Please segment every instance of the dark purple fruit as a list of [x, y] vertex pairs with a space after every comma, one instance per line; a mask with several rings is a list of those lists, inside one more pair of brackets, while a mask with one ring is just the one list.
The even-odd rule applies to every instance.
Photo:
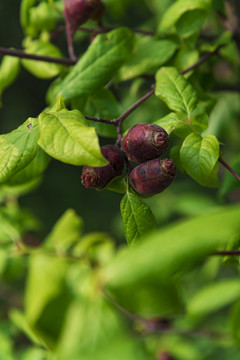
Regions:
[[95, 20], [99, 20], [103, 14], [104, 10], [104, 4], [100, 1], [102, 0], [63, 0], [64, 2], [64, 15], [66, 23], [68, 23], [73, 31], [74, 31], [78, 28], [77, 27], [85, 23], [85, 22], [91, 18]]
[[122, 151], [113, 145], [106, 145], [100, 148], [103, 155], [110, 163], [102, 167], [98, 167], [84, 166], [83, 169], [81, 179], [82, 184], [87, 188], [94, 188], [99, 189], [103, 188], [115, 177], [121, 175], [124, 167], [124, 155]]
[[159, 126], [154, 124], [145, 123], [141, 123], [132, 127], [122, 141], [122, 149], [126, 154], [129, 160], [134, 161], [132, 162], [142, 163], [148, 160], [154, 159], [162, 155], [167, 148], [168, 147], [169, 139], [167, 132], [163, 128]]
[[129, 177], [130, 183], [133, 189], [137, 192], [144, 195], [152, 195], [160, 193], [166, 189], [170, 185], [174, 179], [176, 171], [176, 168], [172, 160], [168, 159], [161, 159], [157, 158], [146, 162], [135, 167], [131, 172]]

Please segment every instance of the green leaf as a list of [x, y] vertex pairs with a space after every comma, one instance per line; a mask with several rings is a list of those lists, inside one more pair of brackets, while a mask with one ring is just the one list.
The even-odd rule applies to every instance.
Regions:
[[129, 245], [135, 245], [141, 241], [145, 238], [148, 232], [153, 231], [156, 227], [156, 222], [151, 210], [137, 195], [128, 192], [123, 198], [120, 205], [123, 222], [126, 239]]
[[234, 206], [227, 206], [219, 210], [213, 211], [197, 217], [183, 221], [174, 223], [165, 228], [147, 236], [145, 240], [134, 247], [121, 249], [109, 265], [103, 270], [103, 280], [105, 280], [106, 285], [112, 288], [127, 286], [146, 279], [158, 278], [159, 281], [170, 280], [170, 278], [178, 273], [182, 274], [187, 269], [197, 263], [207, 255], [216, 250], [220, 246], [226, 244], [227, 240], [239, 233], [239, 227], [240, 205]]
[[197, 96], [196, 92], [183, 76], [179, 73], [177, 69], [172, 67], [163, 67], [157, 72], [156, 77], [156, 88], [155, 93], [157, 97], [164, 101], [171, 110], [187, 115], [189, 121], [191, 118], [191, 112], [193, 112], [197, 104]]
[[[196, 63], [199, 59], [199, 51], [197, 50], [181, 49], [177, 54], [175, 58], [174, 63], [175, 66], [179, 71], [180, 72], [191, 66]], [[194, 70], [190, 71], [185, 74], [184, 75], [185, 78], [188, 78], [192, 75], [193, 71]]]
[[159, 40], [149, 36], [145, 36], [137, 39], [137, 41], [132, 55], [129, 60], [120, 70], [118, 77], [118, 81], [123, 81], [131, 79], [137, 77], [141, 75], [150, 73], [157, 70], [158, 68], [170, 59], [176, 50], [177, 44], [170, 40]]
[[33, 330], [37, 337], [45, 344], [47, 348], [52, 349], [55, 347], [56, 343], [62, 329], [65, 315], [72, 298], [69, 290], [66, 285], [66, 276], [68, 265], [65, 259], [58, 257], [49, 256], [48, 254], [36, 253], [30, 257], [28, 265], [28, 273], [26, 289], [24, 296], [26, 320]]
[[175, 33], [182, 37], [188, 37], [192, 35], [198, 31], [206, 19], [211, 8], [211, 0], [195, 0], [194, 2], [191, 0], [178, 0], [171, 6], [168, 9], [165, 13], [160, 23], [158, 30], [159, 33]]
[[32, 35], [37, 34], [40, 32], [44, 31], [44, 30], [49, 32], [55, 28], [56, 26], [57, 20], [63, 20], [63, 4], [59, 10], [53, 6], [45, 2], [41, 2], [36, 6], [32, 7], [29, 12], [29, 24], [28, 31], [32, 30]]
[[84, 256], [84, 259], [88, 259], [91, 263], [103, 265], [107, 263], [112, 259], [114, 251], [114, 242], [112, 238], [108, 234], [101, 232], [92, 232], [83, 236], [73, 249], [73, 255], [80, 257]]
[[64, 280], [67, 265], [64, 259], [50, 257], [46, 255], [40, 254], [36, 254], [31, 256], [29, 265], [28, 269], [29, 271], [27, 281], [27, 286], [25, 294], [25, 307], [26, 317], [30, 324], [34, 324], [38, 319], [41, 315], [42, 312], [49, 301], [61, 292]]
[[33, 5], [38, 1], [36, 0], [23, 0], [21, 1], [20, 14], [20, 18], [21, 26], [22, 26], [24, 30], [26, 30], [28, 26], [30, 18], [30, 10]]
[[240, 298], [240, 283], [239, 279], [225, 279], [227, 280], [222, 280], [217, 283], [213, 283], [199, 290], [189, 301], [187, 306], [188, 310], [188, 315], [196, 317], [203, 317], [228, 305]]
[[23, 313], [16, 309], [12, 309], [10, 312], [10, 318], [13, 323], [23, 332], [25, 333], [30, 340], [34, 343], [38, 345], [44, 345], [41, 341], [40, 339], [35, 333], [27, 321], [25, 316]]
[[102, 34], [97, 36], [88, 49], [75, 66], [74, 66], [61, 84], [58, 95], [62, 95], [66, 99], [70, 99], [85, 94], [90, 94], [106, 84], [114, 76], [117, 71], [128, 58], [133, 48], [133, 34], [128, 28], [120, 28], [106, 34]]
[[51, 158], [38, 146], [38, 149], [36, 155], [29, 165], [28, 165], [12, 177], [10, 179], [7, 183], [4, 183], [4, 185], [8, 185], [12, 187], [31, 182], [32, 181], [40, 178], [41, 174], [45, 171], [49, 163]]
[[240, 300], [238, 300], [234, 305], [231, 311], [230, 318], [230, 323], [232, 334], [236, 342], [239, 343], [240, 339], [240, 304]]
[[34, 347], [28, 347], [24, 352], [21, 357], [21, 360], [46, 360], [48, 356], [46, 350], [43, 349], [39, 347], [40, 348]]
[[148, 354], [143, 345], [139, 340], [134, 338], [123, 324], [123, 322], [113, 307], [95, 290], [94, 299], [76, 299], [72, 304], [67, 314], [64, 328], [55, 353], [58, 360], [63, 360], [67, 359], [76, 360], [80, 359], [89, 360], [95, 359], [102, 360], [120, 360], [124, 359], [131, 360], [150, 360], [151, 358]]
[[187, 137], [183, 143], [180, 151], [180, 155], [181, 161], [186, 172], [196, 181], [202, 185], [212, 187], [218, 186], [217, 173], [216, 175], [217, 167], [217, 162], [220, 154], [219, 143], [214, 135], [208, 135], [204, 137], [203, 136], [193, 133]]
[[4, 89], [5, 89], [13, 83], [17, 76], [19, 72], [20, 68], [20, 62], [19, 58], [10, 56], [4, 56], [1, 63], [0, 72], [0, 96]]
[[156, 124], [164, 128], [166, 132], [170, 135], [171, 133], [172, 132], [179, 136], [180, 135], [184, 137], [185, 138], [190, 132], [191, 134], [191, 129], [188, 124], [187, 124], [180, 119], [175, 113], [169, 113], [169, 114], [162, 118], [154, 122], [154, 124]]
[[125, 309], [133, 313], [146, 318], [155, 317], [168, 314], [175, 312], [179, 312], [183, 310], [183, 303], [181, 299], [180, 292], [177, 285], [173, 281], [169, 281], [166, 283], [159, 281], [156, 279], [147, 279], [147, 281], [140, 281], [136, 283], [110, 290], [111, 297], [119, 304]]
[[89, 127], [87, 122], [83, 115], [77, 110], [68, 111], [67, 109], [55, 110], [54, 109], [41, 113], [38, 119], [39, 123], [40, 138], [38, 142], [45, 152], [46, 152], [51, 156], [63, 162], [75, 165], [80, 165], [101, 166], [105, 165], [107, 161], [102, 156], [95, 128]]
[[35, 4], [39, 2], [36, 0], [22, 0], [20, 10], [20, 19], [21, 25], [25, 33], [26, 34], [32, 37], [37, 37], [38, 33], [44, 31], [50, 31], [54, 29], [56, 25], [56, 21], [63, 18], [63, 6], [62, 1], [54, 2], [54, 6], [45, 2], [41, 2], [37, 5]]
[[[35, 76], [42, 79], [46, 79], [54, 77], [60, 73], [63, 67], [62, 65], [40, 61], [23, 59], [21, 60], [24, 67], [31, 73]], [[28, 40], [25, 47], [25, 52], [31, 54], [42, 56], [47, 56], [61, 58], [62, 55], [59, 49], [54, 45], [46, 41], [40, 40], [36, 40], [30, 41]]]
[[6, 325], [3, 329], [0, 330], [0, 340], [1, 356], [1, 360], [12, 360], [14, 357], [14, 350], [12, 338], [8, 329], [5, 329]]
[[116, 177], [108, 183], [104, 190], [107, 190], [105, 189], [119, 193], [125, 194], [126, 192], [126, 182], [121, 176], [117, 176], [119, 177]]
[[234, 124], [232, 123], [238, 121], [240, 113], [240, 93], [228, 93], [224, 92], [221, 96], [218, 96], [218, 100], [210, 115], [209, 122], [209, 126], [205, 133], [206, 134], [213, 134], [217, 137], [221, 137], [225, 135], [229, 128], [229, 124]]
[[179, 170], [183, 173], [185, 172], [184, 169], [183, 165], [180, 158], [180, 154], [181, 146], [183, 145], [179, 144], [176, 144], [178, 145], [175, 145], [171, 148], [170, 153], [170, 157], [174, 162], [174, 163]]
[[[238, 235], [228, 241], [226, 248], [227, 251], [230, 251], [239, 250], [240, 246], [240, 232]], [[238, 255], [234, 256], [230, 255], [226, 255], [222, 260], [224, 264], [228, 265], [239, 264], [239, 260], [240, 256]]]
[[38, 149], [37, 140], [38, 142], [39, 134], [37, 122], [37, 119], [33, 118], [30, 118], [27, 120], [15, 130], [7, 134], [0, 135], [0, 183], [5, 182], [9, 179], [15, 174], [26, 166], [32, 161], [36, 154]]
[[18, 240], [21, 236], [20, 230], [17, 228], [15, 223], [10, 219], [2, 212], [0, 212], [0, 238], [2, 243], [6, 242], [6, 243], [10, 242], [14, 242]]
[[73, 245], [79, 241], [81, 236], [83, 224], [82, 220], [76, 213], [73, 209], [68, 209], [60, 218], [57, 222], [53, 228], [51, 232], [47, 237], [44, 244], [48, 248], [54, 248], [61, 253], [62, 252], [66, 251]]

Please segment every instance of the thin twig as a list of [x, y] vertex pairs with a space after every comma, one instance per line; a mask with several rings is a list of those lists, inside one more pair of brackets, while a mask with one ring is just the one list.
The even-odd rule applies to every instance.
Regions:
[[229, 339], [228, 335], [219, 333], [212, 331], [202, 329], [186, 330], [175, 329], [171, 327], [171, 322], [167, 319], [149, 319], [143, 318], [137, 315], [130, 312], [124, 308], [113, 299], [105, 290], [101, 289], [102, 292], [105, 297], [118, 309], [130, 319], [134, 321], [140, 322], [144, 327], [145, 332], [149, 334], [157, 333], [160, 334], [165, 334], [176, 335], [186, 337], [199, 337], [219, 339]]
[[73, 60], [68, 58], [61, 58], [46, 56], [30, 54], [27, 53], [22, 50], [0, 48], [0, 55], [6, 55], [15, 57], [28, 59], [32, 60], [41, 61], [52, 63], [60, 64], [64, 65], [71, 66], [76, 64], [77, 60]]
[[77, 58], [74, 51], [73, 40], [74, 31], [73, 31], [71, 26], [69, 22], [67, 20], [66, 23], [66, 35], [68, 48], [68, 52], [71, 60], [75, 61], [76, 63]]
[[219, 45], [214, 51], [210, 52], [204, 54], [201, 59], [199, 59], [196, 63], [181, 71], [182, 76], [183, 75], [188, 72], [192, 70], [193, 70], [198, 67], [202, 64], [206, 62], [208, 59], [217, 54], [218, 54], [219, 50], [225, 45]]
[[220, 85], [221, 84], [214, 86], [215, 87], [211, 90], [218, 92], [218, 91], [233, 92], [240, 92], [240, 83], [238, 83], [236, 84]]
[[226, 255], [233, 256], [240, 255], [240, 250], [220, 250], [222, 251], [217, 251], [211, 254], [211, 255], [216, 256], [214, 255], [221, 256], [228, 256]]
[[152, 95], [154, 94], [155, 90], [155, 85], [152, 90], [148, 92], [137, 101], [117, 119], [118, 121], [118, 122], [122, 123], [125, 118], [126, 118], [141, 104]]
[[102, 291], [102, 292], [107, 299], [117, 308], [129, 318], [135, 321], [137, 321], [135, 320], [143, 322], [147, 321], [145, 319], [134, 314], [130, 312], [117, 303], [103, 288]]
[[[97, 28], [85, 27], [78, 27], [77, 31], [90, 32], [105, 33], [117, 29], [113, 27], [101, 27]], [[141, 34], [145, 35], [154, 36], [157, 34], [153, 31], [138, 29], [130, 29], [135, 33]]]
[[226, 163], [220, 156], [218, 160], [230, 173], [232, 173], [233, 176], [239, 181], [240, 181], [240, 176]]
[[84, 116], [87, 120], [91, 120], [95, 122], [100, 122], [112, 125], [116, 125], [114, 126], [118, 125], [116, 123], [116, 119], [111, 120], [102, 118], [97, 118], [89, 116], [84, 115]]

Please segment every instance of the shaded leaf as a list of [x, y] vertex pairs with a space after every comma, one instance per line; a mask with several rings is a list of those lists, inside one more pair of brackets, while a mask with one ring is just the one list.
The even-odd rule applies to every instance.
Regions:
[[[119, 103], [113, 94], [109, 89], [105, 88], [101, 88], [95, 92], [88, 95], [83, 95], [79, 98], [75, 98], [71, 101], [73, 109], [77, 109], [81, 112], [89, 116], [100, 118], [112, 119], [117, 118], [121, 115], [122, 111], [121, 107]], [[117, 138], [116, 126], [110, 125], [104, 123], [92, 121], [88, 120], [90, 125], [96, 128], [97, 133], [102, 136], [109, 137]]]
[[137, 39], [135, 47], [132, 55], [127, 63], [123, 65], [120, 71], [118, 76], [118, 80], [123, 81], [128, 80], [141, 75], [150, 73], [157, 70], [160, 66], [164, 64], [173, 55], [177, 48], [177, 44], [170, 40], [159, 40], [149, 36], [150, 37], [145, 36]]
[[119, 177], [116, 177], [107, 184], [107, 186], [103, 189], [106, 190], [106, 189], [108, 190], [123, 194], [126, 193], [126, 182], [121, 176], [117, 176]]
[[[24, 67], [31, 73], [35, 76], [39, 78], [46, 79], [54, 77], [60, 73], [62, 69], [62, 65], [41, 61], [22, 59], [21, 61]], [[40, 40], [27, 41], [25, 48], [25, 52], [31, 54], [43, 56], [57, 57], [61, 58], [62, 55], [59, 49], [54, 45], [46, 41]]]
[[108, 33], [98, 35], [78, 62], [71, 70], [61, 84], [58, 95], [62, 96], [67, 100], [85, 94], [90, 94], [106, 84], [115, 74], [129, 56], [132, 50], [133, 44], [133, 34], [128, 28], [119, 28]]
[[187, 37], [198, 31], [202, 25], [206, 18], [211, 8], [211, 0], [195, 0], [194, 2], [190, 0], [178, 0], [171, 6], [167, 10], [161, 20], [158, 30], [159, 33], [175, 33], [183, 37]]
[[[221, 187], [219, 193], [220, 197], [224, 197], [236, 189], [240, 187], [240, 185], [239, 180], [234, 177], [230, 172], [226, 171]], [[238, 174], [240, 174], [240, 156], [237, 156], [234, 160], [231, 165], [231, 168]]]
[[147, 279], [147, 281], [142, 280], [137, 283], [131, 284], [128, 286], [124, 285], [123, 287], [109, 290], [111, 295], [117, 303], [127, 310], [135, 314], [145, 317], [156, 317], [162, 315], [179, 312], [183, 310], [183, 303], [181, 298], [181, 294], [179, 290], [177, 285], [172, 281], [166, 283], [162, 282], [157, 279]]

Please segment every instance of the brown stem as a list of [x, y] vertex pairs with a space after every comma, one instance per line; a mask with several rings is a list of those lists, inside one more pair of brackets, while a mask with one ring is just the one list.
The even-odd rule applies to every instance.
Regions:
[[240, 255], [240, 250], [220, 250], [222, 251], [217, 251], [211, 254], [211, 255], [224, 256], [228, 256], [226, 255], [233, 256]]
[[230, 173], [232, 173], [233, 176], [239, 181], [240, 181], [240, 176], [226, 163], [220, 156], [218, 160]]
[[118, 120], [116, 119], [111, 120], [102, 118], [97, 118], [89, 116], [84, 115], [84, 116], [87, 120], [91, 120], [95, 122], [100, 122], [108, 124], [117, 126], [116, 121]]
[[152, 90], [148, 92], [137, 101], [126, 111], [117, 119], [120, 124], [122, 124], [123, 120], [124, 120], [141, 104], [152, 95], [154, 94], [155, 90], [155, 85]]
[[25, 51], [13, 49], [0, 48], [0, 55], [5, 55], [12, 56], [20, 58], [30, 59], [31, 60], [42, 61], [51, 63], [55, 63], [64, 65], [71, 66], [76, 64], [76, 60], [74, 60], [66, 58], [61, 58], [45, 56], [30, 54], [23, 52]]
[[71, 60], [75, 61], [75, 63], [77, 59], [75, 55], [73, 43], [73, 38], [74, 32], [71, 27], [71, 26], [67, 21], [66, 24], [66, 35], [68, 48], [68, 52]]

